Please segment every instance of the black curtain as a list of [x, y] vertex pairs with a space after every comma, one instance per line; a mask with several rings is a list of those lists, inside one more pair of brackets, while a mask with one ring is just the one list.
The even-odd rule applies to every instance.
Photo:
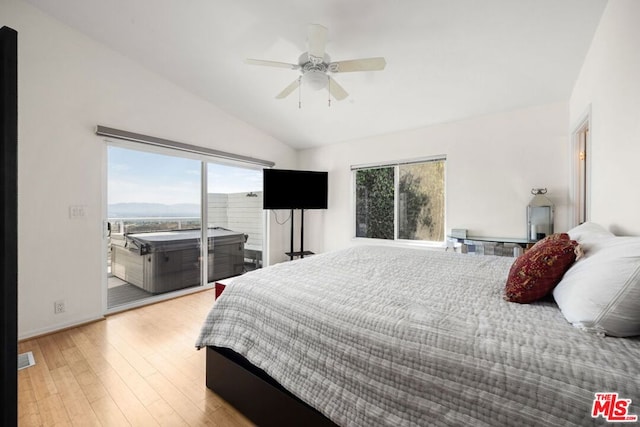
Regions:
[[1, 142], [0, 159], [1, 193], [3, 210], [0, 230], [3, 240], [0, 255], [0, 271], [2, 279], [0, 286], [0, 317], [2, 321], [0, 348], [2, 371], [0, 378], [3, 400], [3, 408], [0, 412], [0, 424], [4, 426], [17, 425], [17, 106], [17, 31], [3, 26], [0, 30], [0, 136]]

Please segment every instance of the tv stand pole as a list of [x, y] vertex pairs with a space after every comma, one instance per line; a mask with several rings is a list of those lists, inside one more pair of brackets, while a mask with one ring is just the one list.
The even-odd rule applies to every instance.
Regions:
[[290, 261], [294, 259], [294, 257], [304, 258], [305, 255], [313, 255], [314, 253], [310, 251], [305, 251], [304, 248], [304, 209], [301, 209], [300, 244], [300, 251], [294, 251], [294, 208], [291, 211], [291, 223], [290, 252], [286, 252], [285, 254], [290, 257]]
[[304, 258], [303, 239], [304, 241], [304, 209], [301, 209], [301, 226], [300, 245], [300, 258]]
[[291, 209], [291, 227], [290, 246], [290, 250], [289, 254], [290, 256], [290, 260], [294, 260], [294, 209]]
[[313, 255], [313, 252], [304, 250], [304, 209], [300, 209], [300, 249], [298, 252], [294, 252], [293, 247], [293, 229], [294, 231], [293, 223], [293, 219], [294, 209], [291, 209], [291, 251], [285, 253], [291, 261], [296, 257], [304, 258], [305, 255]]

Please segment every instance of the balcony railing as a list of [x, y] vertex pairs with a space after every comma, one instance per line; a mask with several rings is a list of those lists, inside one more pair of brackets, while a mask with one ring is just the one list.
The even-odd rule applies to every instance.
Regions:
[[151, 232], [166, 231], [188, 229], [197, 229], [201, 227], [201, 221], [199, 217], [124, 217], [120, 218], [109, 218], [111, 234], [127, 234], [143, 232]]

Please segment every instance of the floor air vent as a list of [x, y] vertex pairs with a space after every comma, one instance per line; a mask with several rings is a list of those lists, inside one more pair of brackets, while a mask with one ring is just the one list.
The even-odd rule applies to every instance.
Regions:
[[18, 355], [18, 370], [19, 370], [35, 365], [35, 360], [32, 352], [30, 350], [29, 352], [23, 353]]

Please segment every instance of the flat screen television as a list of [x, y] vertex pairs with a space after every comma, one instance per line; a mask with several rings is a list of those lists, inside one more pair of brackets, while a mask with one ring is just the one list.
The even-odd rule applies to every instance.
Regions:
[[275, 169], [264, 169], [263, 176], [263, 209], [327, 209], [328, 191], [328, 172]]

